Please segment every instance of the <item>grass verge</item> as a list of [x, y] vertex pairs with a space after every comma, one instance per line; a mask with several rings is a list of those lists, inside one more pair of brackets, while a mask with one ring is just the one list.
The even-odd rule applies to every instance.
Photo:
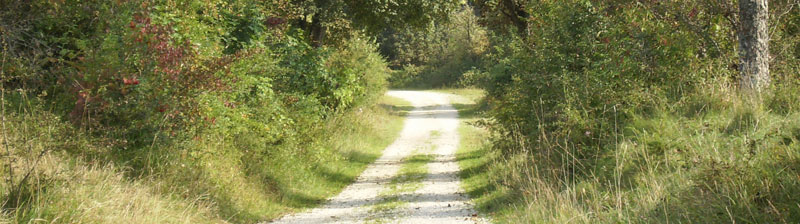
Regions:
[[424, 149], [417, 149], [412, 155], [407, 157], [402, 160], [403, 164], [398, 173], [390, 182], [386, 190], [379, 194], [380, 201], [372, 206], [369, 212], [370, 216], [367, 223], [381, 223], [385, 222], [387, 218], [391, 219], [398, 215], [391, 213], [396, 209], [408, 203], [401, 198], [403, 193], [412, 193], [422, 187], [421, 181], [426, 177], [429, 172], [427, 164], [434, 160], [434, 156], [423, 152]]
[[[137, 160], [142, 160], [148, 170], [145, 175], [131, 175], [131, 164], [115, 164], [108, 154], [119, 153], [107, 141], [88, 135], [46, 111], [33, 108], [25, 109], [25, 113], [8, 113], [4, 126], [2, 152], [9, 155], [0, 162], [4, 170], [4, 180], [0, 185], [3, 194], [0, 222], [101, 223], [248, 223], [273, 219], [287, 213], [300, 211], [316, 206], [348, 185], [396, 138], [403, 125], [403, 109], [408, 103], [396, 98], [384, 97], [375, 106], [349, 111], [323, 125], [321, 133], [308, 144], [285, 144], [264, 155], [253, 154], [246, 148], [236, 148], [247, 138], [225, 139], [220, 136], [205, 136], [188, 144], [173, 144], [171, 149], [139, 149]], [[13, 179], [8, 176], [8, 166], [17, 172]], [[25, 179], [19, 173], [30, 173]]]
[[460, 144], [456, 155], [456, 159], [461, 170], [459, 174], [462, 186], [474, 203], [476, 208], [484, 215], [491, 217], [495, 222], [504, 223], [502, 219], [497, 218], [512, 211], [506, 204], [513, 192], [509, 189], [497, 183], [490, 177], [497, 174], [495, 169], [490, 171], [489, 167], [499, 158], [499, 154], [491, 149], [490, 132], [480, 125], [483, 118], [482, 112], [485, 111], [486, 104], [482, 101], [485, 92], [479, 89], [441, 89], [436, 91], [456, 95], [450, 102], [459, 112], [461, 123], [458, 129], [460, 137]]
[[[457, 158], [462, 169], [463, 186], [475, 201], [477, 209], [491, 216], [497, 223], [789, 223], [800, 219], [800, 181], [799, 120], [796, 112], [771, 111], [733, 98], [723, 99], [709, 97], [708, 101], [689, 99], [687, 103], [645, 116], [636, 116], [620, 127], [624, 131], [602, 148], [590, 148], [600, 151], [597, 156], [578, 160], [568, 155], [586, 149], [564, 144], [542, 142], [528, 148], [535, 151], [501, 154], [501, 148], [493, 147], [490, 133], [474, 126], [466, 125], [461, 126], [462, 143]], [[721, 102], [729, 104], [716, 107], [708, 107]], [[546, 157], [546, 152], [562, 157]], [[699, 113], [696, 105], [704, 105]]]

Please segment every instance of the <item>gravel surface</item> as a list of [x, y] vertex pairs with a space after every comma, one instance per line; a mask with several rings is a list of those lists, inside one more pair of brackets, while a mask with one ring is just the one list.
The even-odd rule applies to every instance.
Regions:
[[[398, 139], [384, 150], [383, 155], [367, 168], [356, 181], [321, 207], [302, 213], [289, 215], [275, 221], [274, 223], [432, 223], [440, 224], [451, 223], [489, 223], [486, 219], [478, 217], [469, 200], [460, 185], [458, 174], [459, 168], [455, 160], [455, 153], [458, 147], [459, 138], [457, 130], [459, 123], [457, 111], [448, 103], [452, 95], [440, 93], [416, 91], [389, 91], [388, 95], [404, 99], [412, 103], [415, 109], [410, 112], [406, 120], [405, 125]], [[421, 182], [421, 186], [412, 192], [404, 192], [397, 196], [401, 202], [390, 212], [375, 212], [374, 205], [386, 197], [385, 192], [391, 192], [388, 186], [402, 165], [403, 158], [422, 151], [434, 158], [427, 166], [428, 174]]]

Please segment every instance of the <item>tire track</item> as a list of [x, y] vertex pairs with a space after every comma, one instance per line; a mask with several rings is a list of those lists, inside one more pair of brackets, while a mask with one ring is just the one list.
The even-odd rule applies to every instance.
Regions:
[[[348, 186], [338, 196], [331, 198], [324, 206], [302, 213], [289, 215], [275, 221], [274, 223], [353, 223], [376, 222], [401, 223], [489, 223], [485, 219], [478, 217], [469, 200], [460, 186], [460, 181], [458, 176], [459, 168], [455, 160], [455, 153], [458, 147], [459, 139], [457, 128], [459, 124], [458, 113], [449, 103], [449, 99], [452, 95], [440, 93], [417, 91], [389, 91], [388, 95], [404, 99], [412, 103], [416, 108], [409, 113], [399, 138], [384, 150], [383, 155], [367, 168], [352, 185]], [[418, 186], [408, 192], [392, 190], [393, 181], [398, 185], [396, 178], [406, 158], [423, 148], [428, 148], [423, 153], [429, 158], [426, 162], [428, 172]], [[388, 197], [398, 200], [396, 206], [391, 206], [377, 213], [373, 209]]]

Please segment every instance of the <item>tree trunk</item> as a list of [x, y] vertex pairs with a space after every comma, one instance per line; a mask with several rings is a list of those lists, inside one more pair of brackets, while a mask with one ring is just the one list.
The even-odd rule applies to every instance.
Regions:
[[320, 13], [316, 13], [312, 19], [312, 20], [310, 28], [310, 38], [312, 46], [316, 48], [321, 47], [323, 44], [324, 39], [325, 35], [325, 28], [322, 24], [320, 17]]
[[311, 45], [316, 48], [323, 46], [326, 35], [326, 28], [323, 23], [323, 21], [329, 21], [330, 12], [326, 11], [330, 6], [331, 1], [327, 0], [315, 0], [314, 3], [315, 3], [316, 11], [312, 16], [312, 20], [309, 28], [310, 28], [309, 36], [310, 36]]
[[741, 76], [740, 85], [742, 89], [759, 92], [768, 86], [770, 82], [769, 69], [769, 39], [767, 22], [768, 18], [768, 0], [739, 0], [739, 15], [740, 19], [739, 34], [739, 44], [740, 68]]
[[500, 3], [503, 4], [505, 9], [502, 10], [508, 10], [508, 12], [504, 11], [503, 12], [509, 18], [512, 23], [516, 28], [519, 35], [523, 38], [527, 36], [527, 20], [529, 16], [527, 12], [525, 11], [523, 6], [519, 5], [512, 0], [504, 0]]

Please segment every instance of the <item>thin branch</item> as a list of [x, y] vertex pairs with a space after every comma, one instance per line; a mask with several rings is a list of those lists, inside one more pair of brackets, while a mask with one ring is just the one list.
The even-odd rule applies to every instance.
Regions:
[[41, 160], [50, 150], [48, 149], [43, 149], [36, 157], [36, 159], [32, 165], [31, 164], [25, 175], [20, 181], [17, 186], [12, 186], [14, 189], [14, 191], [19, 192], [19, 191], [22, 187], [23, 183], [24, 183], [29, 179], [31, 175], [36, 169]]
[[774, 35], [778, 29], [779, 24], [781, 23], [778, 23], [783, 17], [789, 13], [794, 9], [795, 5], [800, 5], [800, 0], [795, 0], [792, 4], [791, 0], [787, 0], [788, 7], [787, 8], [784, 12], [779, 14], [778, 16], [774, 18], [775, 23], [771, 29], [770, 34], [770, 39], [773, 39]]
[[14, 186], [14, 182], [13, 180], [14, 176], [13, 167], [12, 163], [13, 163], [12, 157], [8, 143], [8, 139], [6, 126], [6, 122], [5, 95], [5, 85], [4, 87], [5, 79], [5, 69], [7, 52], [7, 48], [5, 42], [5, 38], [1, 38], [0, 41], [2, 41], [3, 52], [2, 63], [0, 66], [0, 102], [2, 109], [2, 122], [3, 142], [3, 146], [6, 150], [6, 155], [8, 162], [7, 166], [9, 177], [8, 182], [9, 186]]
[[[722, 50], [719, 43], [711, 37], [711, 35], [700, 26], [691, 22], [684, 16], [675, 16], [675, 21], [688, 28], [690, 32], [694, 34], [697, 37], [704, 40], [705, 44], [711, 45], [716, 54], [721, 54]], [[645, 5], [645, 8], [649, 10], [656, 18], [663, 20], [667, 20], [669, 15], [665, 12], [663, 12], [655, 7]]]

